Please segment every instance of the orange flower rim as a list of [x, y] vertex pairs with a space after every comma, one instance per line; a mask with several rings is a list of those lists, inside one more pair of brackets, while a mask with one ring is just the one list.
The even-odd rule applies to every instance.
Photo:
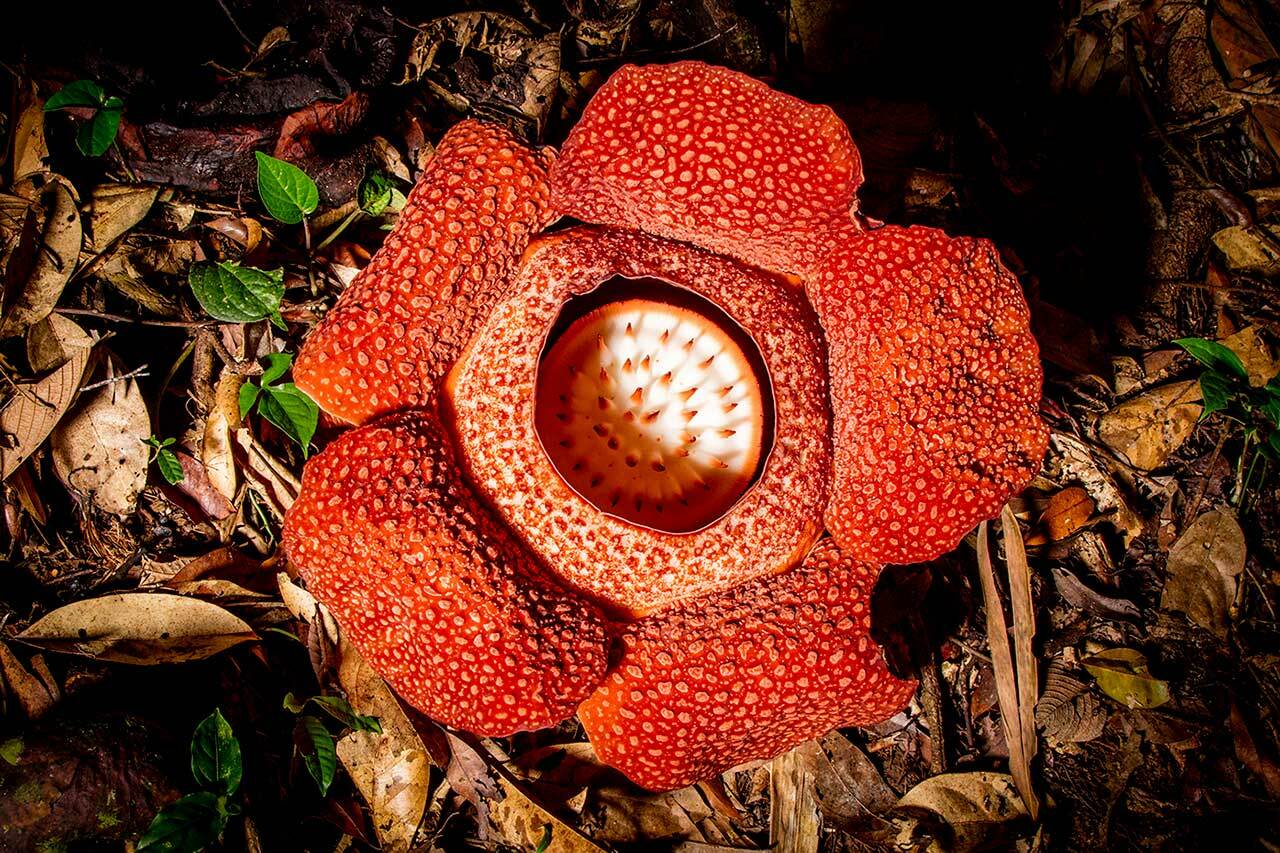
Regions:
[[[1048, 433], [1037, 412], [1043, 376], [1022, 290], [988, 241], [868, 222], [856, 212], [862, 164], [847, 130], [829, 108], [807, 104], [727, 68], [685, 63], [620, 69], [593, 98], [560, 152], [531, 150], [498, 126], [465, 120], [448, 131], [381, 249], [308, 339], [297, 360], [294, 379], [331, 416], [354, 425], [306, 465], [301, 495], [285, 520], [286, 553], [361, 653], [409, 703], [445, 724], [493, 737], [548, 726], [578, 714], [599, 756], [648, 789], [678, 788], [753, 759], [768, 758], [835, 727], [876, 723], [906, 707], [916, 685], [891, 676], [870, 633], [870, 591], [883, 564], [925, 561], [949, 550], [1028, 482], [1042, 461]], [[586, 223], [548, 230], [566, 217]]]

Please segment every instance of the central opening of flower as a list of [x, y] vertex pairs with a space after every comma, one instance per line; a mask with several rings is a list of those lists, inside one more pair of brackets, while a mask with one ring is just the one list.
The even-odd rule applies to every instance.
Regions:
[[563, 478], [597, 508], [626, 520], [668, 532], [688, 532], [701, 528], [727, 512], [756, 479], [769, 449], [772, 399], [759, 351], [746, 333], [717, 307], [689, 292], [661, 282], [624, 282], [607, 284], [565, 308], [544, 354], [537, 381], [536, 428], [548, 455]]

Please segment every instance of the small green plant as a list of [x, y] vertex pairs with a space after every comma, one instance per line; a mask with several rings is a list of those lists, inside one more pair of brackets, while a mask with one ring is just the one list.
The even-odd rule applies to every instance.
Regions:
[[316, 184], [302, 169], [261, 152], [255, 152], [258, 167], [257, 178], [259, 197], [271, 216], [282, 223], [292, 225], [304, 222], [306, 216], [315, 211], [320, 200]]
[[1280, 461], [1280, 377], [1274, 378], [1265, 386], [1259, 387], [1250, 384], [1248, 372], [1238, 355], [1221, 343], [1199, 338], [1186, 338], [1173, 341], [1206, 367], [1199, 379], [1203, 402], [1202, 420], [1216, 414], [1240, 425], [1243, 431], [1243, 443], [1236, 463], [1236, 487], [1231, 501], [1239, 506], [1251, 487], [1266, 477], [1269, 463]]
[[176, 454], [169, 447], [175, 443], [175, 439], [171, 437], [162, 440], [155, 436], [151, 436], [143, 441], [153, 449], [149, 461], [155, 464], [163, 477], [169, 484], [174, 485], [182, 482], [185, 476], [182, 465]]
[[188, 274], [188, 281], [193, 293], [203, 309], [211, 316], [224, 322], [241, 323], [268, 319], [280, 329], [287, 328], [280, 313], [280, 307], [285, 291], [283, 269], [263, 270], [229, 261], [212, 263], [199, 263], [192, 266]]
[[[299, 716], [294, 734], [295, 754], [300, 756], [309, 774], [316, 784], [321, 795], [326, 794], [333, 780], [337, 766], [336, 741], [350, 731], [363, 731], [381, 734], [383, 730], [377, 717], [357, 714], [347, 701], [338, 697], [318, 695], [302, 701], [289, 692], [284, 699], [284, 708]], [[308, 712], [311, 706], [321, 711], [322, 715]]]
[[378, 218], [388, 211], [399, 212], [403, 207], [407, 199], [387, 175], [379, 171], [370, 171], [362, 178], [357, 191], [357, 207], [353, 210], [316, 246], [317, 250], [323, 249], [344, 232], [348, 226], [361, 217]]
[[292, 356], [284, 353], [274, 353], [266, 357], [267, 364], [258, 382], [248, 381], [241, 387], [238, 399], [241, 417], [246, 418], [256, 407], [256, 412], [278, 428], [301, 446], [304, 458], [308, 455], [310, 444], [318, 423], [318, 407], [303, 391], [290, 382], [276, 383], [291, 368]]
[[90, 80], [79, 80], [65, 86], [45, 103], [44, 112], [60, 111], [69, 108], [86, 108], [94, 110], [90, 119], [81, 124], [76, 135], [77, 148], [86, 156], [97, 157], [105, 153], [114, 142], [122, 117], [124, 106], [123, 100], [116, 96], [108, 96], [99, 84]]
[[243, 764], [240, 746], [227, 720], [216, 710], [197, 726], [193, 735], [190, 748], [192, 774], [201, 790], [183, 797], [159, 811], [137, 845], [138, 853], [191, 853], [204, 849], [215, 842], [223, 832], [230, 817], [239, 813], [239, 807], [231, 801], [241, 785]]

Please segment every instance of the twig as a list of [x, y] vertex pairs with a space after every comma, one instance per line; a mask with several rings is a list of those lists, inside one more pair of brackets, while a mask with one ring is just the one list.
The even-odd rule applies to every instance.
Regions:
[[97, 388], [115, 384], [119, 382], [150, 376], [147, 371], [148, 365], [143, 364], [128, 373], [116, 376], [112, 376], [94, 383], [82, 386], [80, 390], [82, 392], [93, 390]]
[[57, 308], [56, 313], [72, 316], [84, 316], [111, 322], [148, 326], [176, 328], [198, 328], [215, 325], [217, 321], [210, 320], [204, 321], [166, 321], [138, 318], [87, 309], [67, 308]]

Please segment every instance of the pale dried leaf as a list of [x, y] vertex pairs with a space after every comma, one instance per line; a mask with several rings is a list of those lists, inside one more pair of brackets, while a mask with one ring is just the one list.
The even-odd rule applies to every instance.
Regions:
[[159, 193], [159, 187], [134, 186], [115, 184], [105, 184], [94, 188], [88, 206], [88, 244], [93, 252], [102, 252], [146, 217]]
[[1203, 410], [1198, 381], [1191, 380], [1157, 387], [1121, 404], [1102, 416], [1098, 424], [1098, 434], [1101, 441], [1136, 468], [1147, 472], [1162, 465], [1169, 457], [1192, 433]]
[[1192, 523], [1170, 549], [1167, 565], [1168, 576], [1161, 597], [1161, 609], [1183, 612], [1194, 622], [1225, 641], [1231, 620], [1233, 603], [1236, 596], [1239, 575], [1243, 572], [1246, 560], [1246, 545], [1243, 531], [1233, 515], [1223, 510], [1212, 510], [1201, 515]]
[[954, 853], [982, 849], [1004, 849], [999, 841], [1009, 841], [1010, 825], [1024, 821], [1028, 814], [1011, 778], [1005, 774], [983, 771], [943, 774], [926, 779], [906, 793], [899, 802], [898, 808], [904, 810], [921, 809], [936, 815], [950, 828], [950, 841], [935, 836], [927, 849]]
[[[1223, 255], [1228, 268], [1233, 271], [1271, 276], [1280, 273], [1280, 254], [1275, 247], [1280, 240], [1280, 226], [1250, 226], [1236, 225], [1217, 231], [1212, 237], [1213, 243]], [[1260, 230], [1265, 227], [1270, 233], [1271, 239], [1267, 240]]]
[[45, 126], [44, 101], [36, 93], [33, 84], [22, 89], [19, 105], [19, 112], [13, 135], [13, 146], [10, 161], [13, 165], [10, 183], [16, 183], [27, 175], [44, 171], [47, 167], [49, 152], [45, 137]]
[[1028, 810], [1033, 818], [1037, 817], [1039, 806], [1032, 782], [1030, 766], [1037, 752], [1037, 733], [1034, 717], [1035, 706], [1038, 696], [1038, 662], [1032, 645], [1036, 630], [1029, 566], [1019, 525], [1010, 507], [1006, 504], [1001, 513], [1001, 526], [1004, 537], [1007, 573], [1014, 625], [1014, 638], [1013, 645], [1017, 684], [1019, 730], [1022, 743], [1022, 756], [1027, 766], [1013, 770], [1016, 781], [1025, 778], [1025, 789], [1020, 785]]
[[145, 665], [175, 663], [206, 658], [239, 644], [258, 639], [247, 623], [223, 608], [202, 600], [161, 593], [131, 593], [110, 595], [74, 602], [52, 611], [17, 636], [19, 640], [50, 650], [81, 655], [114, 662]]
[[1264, 386], [1273, 378], [1280, 374], [1280, 359], [1277, 359], [1272, 347], [1262, 338], [1256, 326], [1247, 326], [1220, 342], [1237, 355], [1247, 371], [1250, 384], [1257, 387]]
[[1036, 721], [1044, 738], [1051, 744], [1079, 743], [1093, 740], [1101, 735], [1109, 714], [1087, 683], [1068, 674], [1066, 668], [1055, 660], [1047, 669], [1044, 689], [1035, 711]]
[[66, 360], [48, 375], [34, 382], [19, 384], [0, 412], [0, 465], [4, 479], [8, 478], [21, 463], [42, 444], [69, 407], [81, 383], [94, 342], [73, 322], [58, 315], [52, 315], [33, 328], [31, 338], [47, 339], [51, 342], [40, 347], [65, 347]]
[[5, 315], [0, 323], [0, 338], [25, 334], [30, 327], [51, 313], [77, 266], [82, 242], [82, 228], [73, 187], [61, 177], [42, 174], [28, 177], [14, 187], [14, 192], [32, 201], [41, 215], [39, 247], [25, 281], [19, 285], [12, 304], [6, 305]]
[[200, 449], [200, 456], [210, 483], [228, 500], [234, 500], [237, 488], [237, 474], [232, 445], [232, 433], [240, 428], [238, 393], [244, 381], [242, 377], [227, 371], [219, 379], [215, 391], [213, 408], [206, 417]]
[[[141, 388], [132, 378], [109, 382], [83, 396], [52, 432], [51, 453], [57, 475], [70, 490], [90, 498], [97, 507], [105, 512], [120, 515], [135, 511], [138, 496], [146, 484], [150, 450], [145, 441], [151, 434], [150, 418]], [[107, 359], [108, 380], [117, 379], [113, 359]]]

